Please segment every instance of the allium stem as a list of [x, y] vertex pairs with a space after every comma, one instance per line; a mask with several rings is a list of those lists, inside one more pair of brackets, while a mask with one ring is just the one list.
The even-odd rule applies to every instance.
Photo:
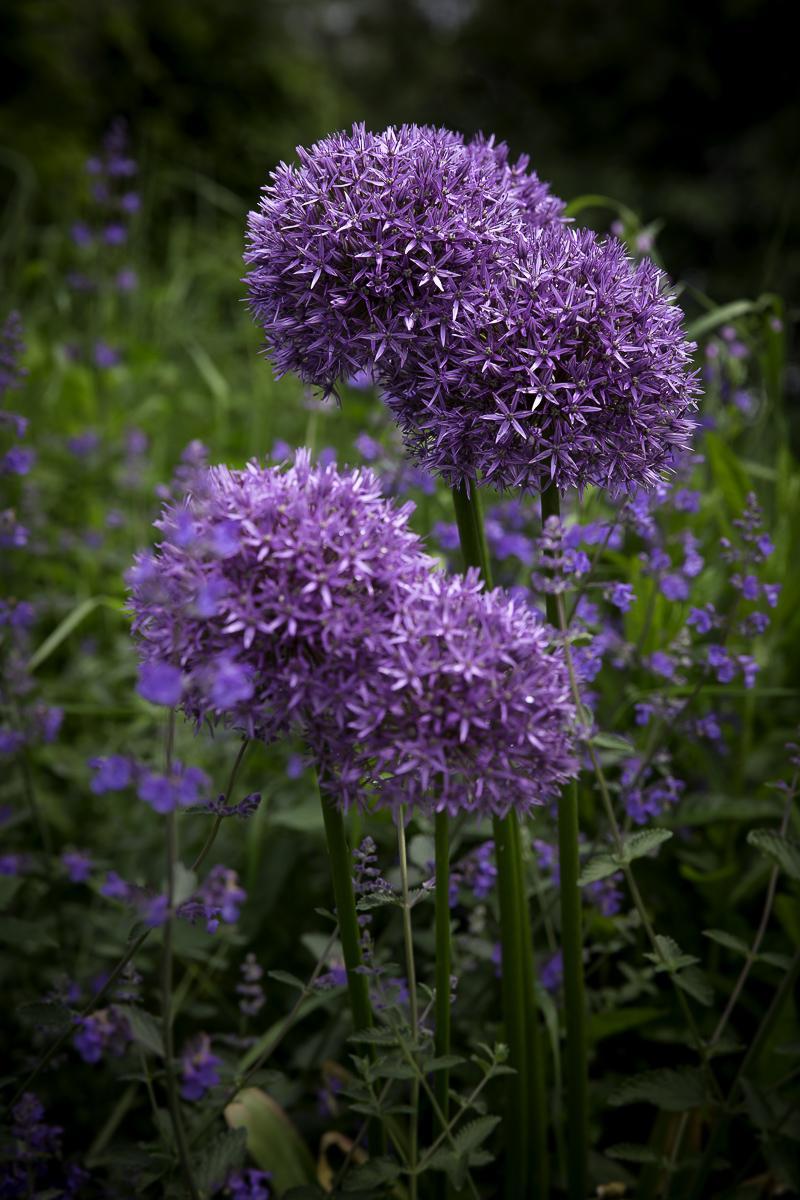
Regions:
[[[437, 1057], [450, 1055], [450, 991], [451, 957], [449, 889], [449, 817], [447, 811], [435, 814], [435, 935], [436, 951], [435, 974], [435, 1049]], [[445, 1123], [439, 1131], [445, 1129], [449, 1111], [449, 1071], [444, 1069], [437, 1072], [435, 1082], [435, 1093], [437, 1102]], [[440, 1195], [447, 1196], [447, 1182], [444, 1178], [441, 1182]]]
[[[569, 1200], [584, 1200], [588, 1193], [588, 1146], [589, 1142], [586, 1019], [583, 963], [581, 898], [578, 882], [580, 873], [579, 848], [578, 783], [570, 783], [563, 790], [558, 801], [558, 821], [561, 927], [566, 1035], [565, 1056], [566, 1097], [565, 1118], [567, 1137], [567, 1184]], [[548, 517], [561, 515], [557, 488], [551, 487], [541, 494], [542, 524]], [[547, 618], [554, 627], [561, 628], [563, 611], [557, 595], [547, 593], [546, 598]]]
[[[507, 1136], [506, 1193], [510, 1200], [545, 1200], [548, 1192], [547, 1104], [539, 1013], [535, 998], [535, 976], [532, 941], [517, 813], [512, 810], [506, 817], [493, 820], [497, 864], [501, 935], [503, 1003], [506, 1039], [509, 1046], [509, 1064], [517, 1073], [509, 1077], [506, 1119]], [[488, 588], [493, 584], [478, 490], [474, 482], [471, 488], [453, 487], [452, 494], [464, 565], [479, 568]]]
[[[410, 1025], [412, 1045], [416, 1048], [418, 1040], [419, 1021], [410, 897], [409, 896], [407, 853], [405, 831], [405, 809], [401, 804], [397, 817], [397, 829], [402, 898], [403, 928], [409, 1001]], [[416, 1076], [412, 1083], [409, 1140], [409, 1165], [412, 1171], [409, 1182], [410, 1200], [417, 1200], [417, 1188], [418, 1182], [416, 1172], [418, 1152], [419, 1097], [420, 1093], [419, 1080]]]
[[[360, 935], [352, 878], [352, 857], [346, 838], [342, 812], [330, 797], [320, 793], [321, 803], [327, 842], [339, 933], [347, 975], [348, 990], [354, 1027], [356, 1031], [370, 1028], [373, 1023], [367, 975], [361, 973], [362, 961]], [[370, 1121], [368, 1136], [370, 1153], [381, 1154], [383, 1147], [382, 1131], [377, 1121]]]

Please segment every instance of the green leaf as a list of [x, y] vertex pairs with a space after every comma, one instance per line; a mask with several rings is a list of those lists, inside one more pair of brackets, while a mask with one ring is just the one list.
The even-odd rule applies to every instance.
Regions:
[[674, 974], [675, 982], [681, 989], [691, 996], [701, 1004], [707, 1007], [713, 1003], [714, 994], [712, 986], [703, 972], [692, 967]]
[[694, 965], [700, 961], [697, 957], [684, 954], [679, 946], [671, 937], [663, 935], [656, 935], [655, 940], [659, 951], [645, 953], [644, 957], [656, 964], [658, 970], [664, 970], [674, 973], [685, 967]]
[[292, 974], [283, 970], [277, 969], [266, 972], [269, 978], [285, 984], [298, 990], [303, 991], [306, 986], [304, 982]]
[[793, 881], [800, 882], [800, 843], [783, 835], [777, 831], [765, 829], [756, 829], [749, 832], [747, 838], [748, 843], [773, 860]]
[[688, 338], [695, 339], [723, 325], [761, 309], [762, 304], [758, 302], [739, 300], [715, 308], [688, 325], [686, 330]]
[[114, 1007], [125, 1016], [130, 1027], [133, 1039], [141, 1048], [147, 1052], [163, 1057], [164, 1052], [161, 1022], [152, 1015], [137, 1006], [125, 1004], [118, 1004]]
[[197, 875], [187, 868], [179, 861], [174, 864], [173, 903], [176, 907], [188, 900], [195, 892], [197, 885]]
[[359, 898], [356, 904], [357, 911], [368, 911], [377, 908], [390, 905], [401, 906], [403, 902], [401, 898], [396, 896], [392, 892], [382, 890], [369, 893]]
[[500, 1121], [500, 1117], [487, 1115], [470, 1122], [456, 1134], [454, 1140], [455, 1152], [460, 1156], [465, 1157], [476, 1151], [491, 1134]]
[[206, 1145], [194, 1164], [194, 1177], [200, 1192], [209, 1196], [215, 1194], [225, 1181], [230, 1172], [243, 1166], [246, 1158], [246, 1130], [241, 1128], [225, 1132], [215, 1137]]
[[702, 930], [704, 936], [730, 950], [743, 956], [749, 955], [749, 948], [745, 942], [723, 930], [712, 929]]
[[291, 1188], [314, 1183], [316, 1176], [315, 1163], [295, 1127], [279, 1104], [265, 1092], [256, 1088], [245, 1088], [225, 1110], [225, 1119], [231, 1128], [245, 1128], [247, 1149], [259, 1167], [272, 1173], [274, 1190], [280, 1195]]
[[120, 614], [124, 611], [122, 602], [112, 597], [101, 596], [86, 599], [67, 615], [34, 653], [28, 663], [28, 671], [35, 671], [97, 607], [105, 607]]
[[626, 836], [624, 840], [624, 849], [620, 859], [626, 863], [649, 854], [673, 836], [672, 831], [662, 828], [652, 828], [639, 830]]
[[579, 877], [578, 886], [582, 887], [612, 875], [620, 870], [620, 865], [612, 854], [604, 852], [592, 857], [584, 866]]
[[433, 1073], [443, 1070], [449, 1070], [458, 1066], [463, 1065], [466, 1060], [462, 1057], [457, 1055], [444, 1055], [423, 1061], [421, 1065], [424, 1073]]
[[605, 750], [629, 756], [633, 753], [634, 749], [633, 743], [629, 740], [614, 734], [603, 732], [598, 732], [589, 739], [589, 743], [601, 750]]
[[694, 1068], [681, 1068], [676, 1070], [664, 1069], [647, 1072], [633, 1077], [620, 1084], [611, 1094], [608, 1101], [611, 1106], [618, 1107], [637, 1102], [649, 1103], [664, 1111], [679, 1113], [708, 1103], [702, 1072]]
[[588, 1020], [588, 1037], [591, 1042], [597, 1042], [607, 1037], [614, 1036], [663, 1017], [663, 1010], [654, 1007], [641, 1006], [617, 1009], [611, 1009], [590, 1014]]
[[368, 1161], [348, 1173], [342, 1186], [342, 1190], [346, 1193], [368, 1188], [395, 1184], [400, 1176], [400, 1165], [392, 1159], [384, 1157], [379, 1157]]

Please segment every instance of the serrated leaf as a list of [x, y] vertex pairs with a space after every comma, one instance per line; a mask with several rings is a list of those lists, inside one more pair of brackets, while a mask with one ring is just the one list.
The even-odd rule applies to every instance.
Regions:
[[602, 853], [592, 857], [584, 866], [579, 877], [578, 886], [583, 888], [589, 884], [608, 877], [620, 871], [620, 865], [610, 853]]
[[704, 936], [708, 938], [712, 941], [743, 956], [749, 955], [749, 948], [745, 942], [723, 930], [712, 929], [702, 930]]
[[694, 1068], [681, 1068], [676, 1070], [668, 1069], [655, 1070], [635, 1076], [621, 1083], [611, 1094], [608, 1101], [611, 1106], [618, 1107], [637, 1102], [649, 1103], [664, 1111], [680, 1112], [704, 1105], [707, 1099], [702, 1072]]
[[396, 1182], [400, 1175], [400, 1167], [398, 1163], [388, 1157], [379, 1157], [368, 1161], [348, 1173], [341, 1189], [346, 1193], [377, 1186], [390, 1185]]
[[622, 854], [619, 858], [626, 863], [649, 854], [673, 836], [672, 831], [662, 828], [651, 828], [639, 830], [626, 836], [624, 840], [624, 846]]
[[382, 1028], [369, 1028], [353, 1033], [348, 1040], [360, 1043], [382, 1046], [395, 1046], [397, 1043], [397, 1036], [392, 1032]]
[[471, 1121], [456, 1134], [454, 1138], [455, 1152], [462, 1157], [467, 1156], [479, 1148], [500, 1122], [500, 1116], [484, 1116]]
[[686, 967], [692, 966], [700, 961], [696, 956], [684, 954], [679, 946], [671, 937], [664, 935], [656, 935], [655, 940], [660, 953], [650, 952], [645, 953], [644, 957], [656, 964], [656, 970], [665, 970], [671, 973], [675, 973]]
[[301, 991], [305, 990], [306, 984], [297, 977], [290, 973], [280, 969], [275, 969], [267, 972], [268, 977], [282, 983]]
[[674, 978], [677, 985], [701, 1004], [707, 1007], [713, 1003], [714, 994], [712, 986], [703, 972], [692, 967], [674, 974]]
[[127, 1018], [133, 1039], [141, 1048], [147, 1052], [163, 1057], [164, 1053], [162, 1029], [160, 1020], [137, 1006], [117, 1003], [114, 1007]]
[[357, 911], [369, 911], [376, 908], [393, 905], [402, 907], [402, 899], [391, 892], [382, 890], [369, 893], [363, 896], [357, 901], [356, 906]]
[[749, 832], [747, 838], [748, 843], [773, 860], [793, 881], [800, 882], [800, 843], [781, 834], [777, 830], [757, 829]]
[[211, 1140], [194, 1163], [194, 1176], [198, 1188], [203, 1194], [212, 1195], [222, 1186], [230, 1172], [243, 1166], [246, 1158], [246, 1129], [240, 1128], [222, 1133]]
[[609, 733], [599, 732], [589, 739], [590, 744], [600, 749], [615, 752], [629, 756], [632, 754], [635, 748], [630, 741], [617, 735]]
[[291, 1188], [313, 1183], [316, 1176], [315, 1163], [295, 1127], [281, 1106], [265, 1092], [255, 1088], [244, 1088], [224, 1111], [225, 1119], [231, 1128], [245, 1128], [247, 1149], [259, 1167], [272, 1173], [274, 1190], [280, 1195]]
[[429, 1073], [434, 1073], [438, 1071], [451, 1069], [464, 1064], [466, 1060], [462, 1057], [457, 1055], [444, 1055], [423, 1061], [421, 1065], [424, 1072]]

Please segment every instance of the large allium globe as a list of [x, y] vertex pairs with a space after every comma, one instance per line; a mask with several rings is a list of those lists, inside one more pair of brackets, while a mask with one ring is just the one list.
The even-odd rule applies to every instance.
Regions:
[[300, 451], [288, 469], [262, 468], [253, 463], [241, 470], [213, 467], [196, 476], [195, 491], [180, 503], [167, 505], [157, 525], [163, 537], [154, 555], [139, 555], [129, 576], [135, 629], [145, 669], [178, 668], [182, 675], [181, 707], [195, 720], [226, 721], [250, 736], [270, 740], [297, 724], [310, 726], [320, 712], [333, 722], [357, 660], [367, 660], [378, 651], [405, 596], [433, 565], [407, 524], [412, 505], [397, 506], [382, 498], [375, 475], [365, 469], [346, 472], [311, 465], [307, 453]]
[[529, 232], [561, 219], [565, 208], [564, 201], [551, 193], [549, 185], [540, 179], [531, 168], [528, 155], [522, 155], [512, 164], [509, 160], [509, 150], [505, 143], [496, 141], [494, 136], [487, 138], [480, 134], [467, 144], [467, 152], [478, 162], [494, 170], [496, 182], [509, 193], [521, 211], [522, 219]]
[[399, 612], [377, 659], [361, 672], [347, 699], [348, 725], [353, 745], [349, 755], [331, 763], [329, 786], [345, 799], [356, 799], [365, 787], [379, 805], [409, 805], [427, 809], [503, 816], [512, 808], [523, 812], [552, 798], [577, 769], [572, 747], [575, 713], [563, 651], [550, 648], [547, 628], [529, 607], [517, 604], [501, 589], [484, 593], [477, 572], [450, 578], [436, 571], [421, 578], [415, 592]]
[[524, 161], [509, 168], [506, 148], [481, 141], [470, 147], [449, 130], [405, 125], [375, 135], [356, 124], [351, 133], [330, 135], [308, 149], [298, 148], [299, 165], [280, 164], [263, 192], [259, 211], [249, 214], [246, 261], [251, 268], [247, 277], [252, 313], [265, 330], [268, 351], [278, 374], [295, 370], [304, 381], [332, 391], [338, 381], [385, 362], [401, 363], [421, 327], [443, 338], [454, 316], [474, 311], [494, 277], [515, 256], [517, 243], [529, 227], [551, 219], [561, 208], [536, 176], [526, 174]]
[[501, 489], [513, 487], [538, 492], [553, 483], [560, 489], [596, 484], [615, 494], [653, 485], [690, 441], [698, 393], [697, 378], [690, 361], [694, 347], [684, 336], [681, 313], [662, 273], [649, 259], [634, 263], [617, 239], [600, 239], [592, 232], [552, 223], [532, 234], [513, 273], [496, 273], [481, 305], [458, 312], [444, 337], [423, 321], [401, 364], [394, 360], [379, 369], [380, 382], [412, 455], [421, 465], [455, 485], [478, 479]]

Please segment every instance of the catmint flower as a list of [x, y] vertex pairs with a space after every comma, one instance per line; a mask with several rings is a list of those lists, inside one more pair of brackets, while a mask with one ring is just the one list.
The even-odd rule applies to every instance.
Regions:
[[225, 1194], [229, 1196], [231, 1200], [271, 1200], [272, 1193], [269, 1184], [271, 1173], [252, 1168], [248, 1168], [237, 1172], [229, 1176], [226, 1183]]
[[675, 669], [675, 663], [674, 659], [663, 651], [656, 651], [650, 657], [648, 661], [651, 670], [656, 673], [667, 679], [674, 679]]
[[12, 311], [8, 315], [0, 328], [0, 400], [4, 399], [6, 392], [20, 388], [27, 372], [21, 365], [20, 361], [24, 352], [24, 344], [22, 336], [22, 322], [18, 312]]
[[623, 612], [627, 612], [632, 605], [635, 599], [635, 594], [632, 585], [619, 582], [613, 584], [608, 593], [608, 598], [611, 604], [618, 608]]
[[118, 1058], [125, 1052], [132, 1036], [127, 1019], [112, 1006], [105, 1009], [96, 1011], [88, 1016], [76, 1018], [77, 1029], [72, 1042], [85, 1063], [96, 1064], [107, 1054]]
[[208, 1090], [219, 1083], [218, 1069], [221, 1064], [221, 1059], [212, 1053], [210, 1038], [205, 1034], [200, 1034], [185, 1045], [181, 1055], [180, 1063], [181, 1075], [181, 1097], [187, 1101], [197, 1101], [203, 1098]]
[[97, 341], [94, 346], [93, 355], [95, 366], [101, 369], [109, 369], [118, 365], [121, 360], [121, 356], [117, 350], [106, 343], [101, 341]]
[[105, 757], [97, 757], [89, 760], [89, 766], [96, 772], [90, 784], [90, 790], [95, 794], [100, 795], [110, 791], [121, 791], [131, 785], [134, 777], [135, 763], [130, 759], [116, 755]]
[[688, 582], [681, 574], [673, 573], [667, 573], [660, 578], [659, 585], [660, 590], [667, 600], [672, 601], [684, 601], [688, 599], [690, 591]]
[[110, 870], [107, 874], [105, 881], [100, 885], [99, 893], [107, 898], [126, 902], [130, 900], [134, 890], [131, 885], [121, 878], [116, 871]]
[[716, 611], [713, 605], [709, 603], [701, 609], [695, 607], [691, 608], [686, 619], [686, 624], [694, 627], [699, 635], [703, 635], [711, 631], [716, 623]]
[[558, 950], [547, 958], [540, 964], [538, 974], [539, 983], [546, 992], [554, 993], [559, 991], [563, 983], [563, 975], [564, 971], [562, 950]]
[[235, 989], [240, 998], [239, 1003], [240, 1011], [246, 1016], [255, 1016], [261, 1009], [266, 1001], [261, 982], [264, 973], [263, 969], [257, 962], [254, 953], [248, 953], [244, 961], [240, 966], [241, 978]]
[[29, 448], [18, 446], [14, 446], [7, 451], [0, 461], [0, 474], [9, 474], [23, 476], [29, 473], [36, 460], [36, 452]]
[[61, 856], [61, 862], [71, 882], [76, 883], [84, 883], [89, 879], [93, 866], [91, 858], [87, 852], [76, 850], [64, 852]]
[[26, 1159], [41, 1155], [58, 1154], [60, 1150], [60, 1141], [63, 1129], [57, 1126], [47, 1125], [44, 1120], [45, 1111], [44, 1107], [35, 1094], [28, 1092], [21, 1097], [12, 1110], [12, 1136], [25, 1147], [22, 1157]]
[[0, 855], [0, 877], [17, 877], [23, 875], [29, 870], [31, 862], [30, 858], [27, 854], [21, 853], [11, 852]]
[[203, 771], [194, 767], [185, 767], [179, 762], [174, 762], [168, 776], [148, 770], [141, 772], [137, 787], [139, 797], [148, 804], [158, 813], [164, 814], [179, 808], [185, 808], [198, 803], [200, 792], [208, 789], [210, 781]]
[[719, 645], [712, 645], [707, 647], [707, 661], [709, 666], [715, 673], [718, 682], [723, 684], [731, 682], [735, 675], [735, 664], [723, 647]]

